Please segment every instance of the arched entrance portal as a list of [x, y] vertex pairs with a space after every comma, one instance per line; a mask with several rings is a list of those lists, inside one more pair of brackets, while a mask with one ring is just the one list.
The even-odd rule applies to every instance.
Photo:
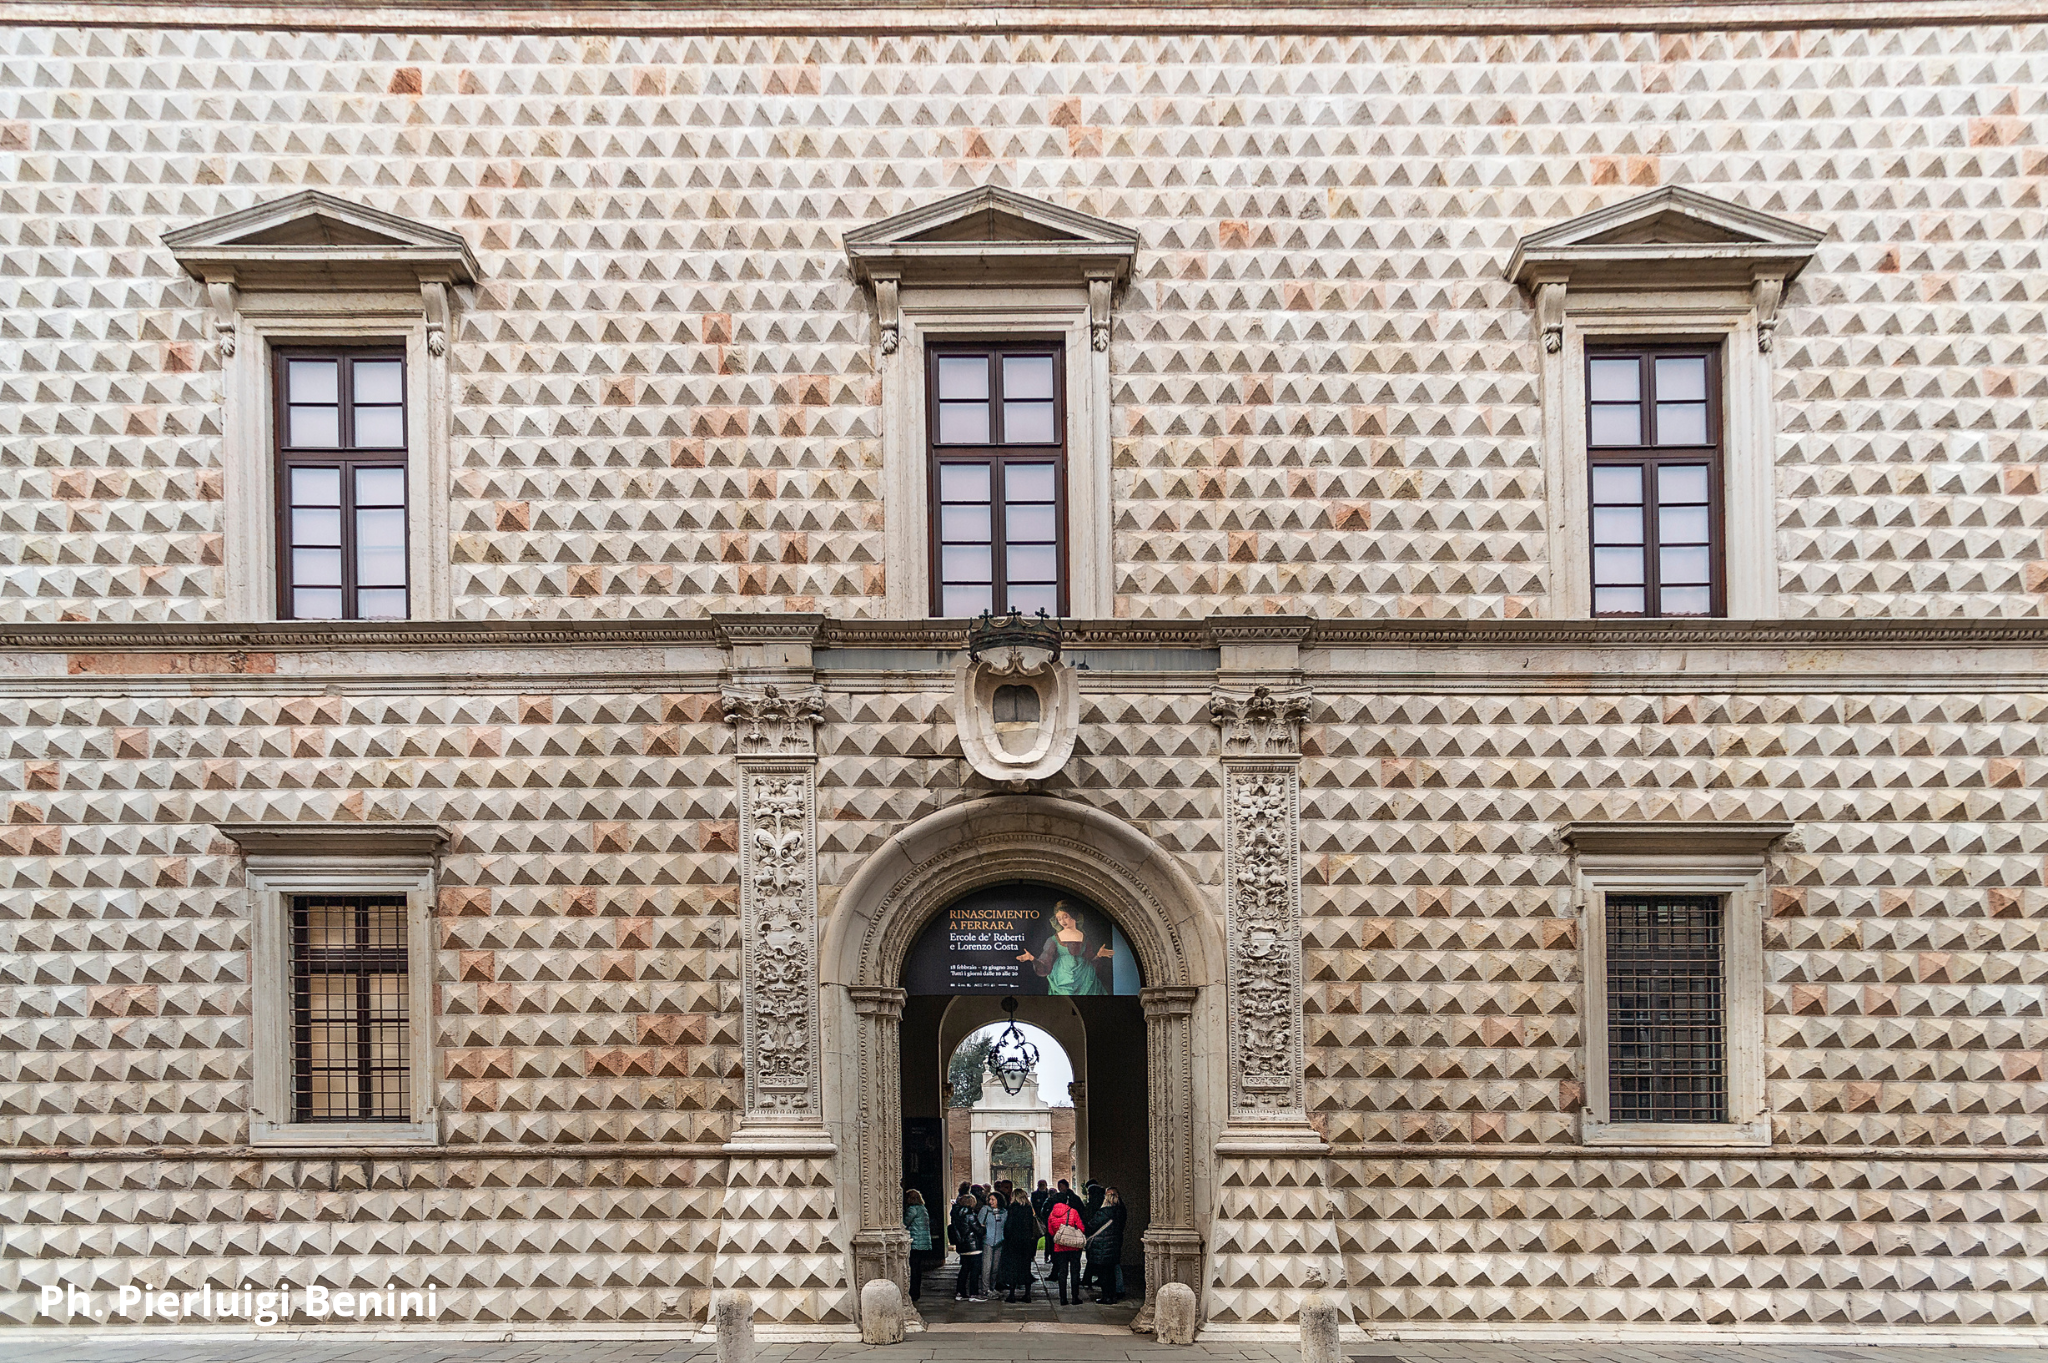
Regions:
[[1127, 938], [1143, 978], [1151, 1224], [1143, 1234], [1146, 1301], [1133, 1328], [1150, 1329], [1157, 1286], [1175, 1280], [1202, 1292], [1203, 1272], [1195, 1150], [1212, 1145], [1218, 1128], [1210, 1108], [1210, 1078], [1195, 1065], [1195, 1034], [1215, 1031], [1222, 954], [1196, 884], [1174, 858], [1137, 830], [1100, 811], [1039, 796], [997, 796], [941, 811], [904, 830], [868, 859], [841, 891], [822, 927], [819, 975], [847, 1063], [828, 1064], [828, 1116], [838, 1131], [844, 1186], [859, 1187], [859, 1228], [852, 1239], [853, 1286], [884, 1276], [906, 1286], [908, 1238], [901, 1225], [902, 1145], [899, 1032], [906, 996], [901, 973], [911, 945], [933, 917], [948, 905], [982, 888], [1022, 880], [1069, 889], [1104, 911]]

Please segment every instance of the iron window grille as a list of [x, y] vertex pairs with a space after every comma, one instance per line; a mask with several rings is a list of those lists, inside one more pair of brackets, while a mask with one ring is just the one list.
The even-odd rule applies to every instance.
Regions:
[[294, 1120], [300, 1122], [404, 1122], [410, 1120], [407, 900], [402, 896], [321, 895], [293, 897], [291, 910], [293, 1073]]
[[407, 383], [402, 349], [313, 350], [294, 347], [273, 352], [279, 612], [284, 619], [404, 619], [410, 616], [407, 486]]
[[1615, 1123], [1722, 1123], [1728, 1120], [1727, 1041], [1724, 994], [1724, 906], [1720, 896], [1608, 894], [1605, 919], [1609, 1121]]
[[1671, 346], [1626, 349], [1588, 348], [1586, 378], [1594, 616], [1701, 617], [1725, 615], [1720, 352], [1718, 345]]
[[984, 612], [1065, 615], [1067, 608], [1065, 469], [1066, 461], [1063, 347], [1055, 341], [992, 344], [936, 343], [927, 348], [927, 403], [932, 611], [943, 617], [977, 617]]

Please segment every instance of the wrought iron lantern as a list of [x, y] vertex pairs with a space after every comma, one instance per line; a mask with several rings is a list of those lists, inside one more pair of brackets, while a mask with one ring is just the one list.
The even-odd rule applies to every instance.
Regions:
[[1008, 1016], [1008, 1022], [987, 1054], [986, 1064], [1008, 1095], [1017, 1095], [1034, 1072], [1040, 1056], [1038, 1048], [1030, 1042], [1015, 1020], [1018, 1003], [1016, 997], [1006, 997], [1001, 1005]]

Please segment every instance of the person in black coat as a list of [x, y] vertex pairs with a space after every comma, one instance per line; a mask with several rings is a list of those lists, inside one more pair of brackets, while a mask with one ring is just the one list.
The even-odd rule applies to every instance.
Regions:
[[1018, 1301], [1016, 1290], [1023, 1288], [1023, 1301], [1029, 1304], [1031, 1287], [1034, 1281], [1031, 1265], [1042, 1230], [1025, 1194], [1020, 1190], [1013, 1193], [1004, 1222], [1003, 1241], [1000, 1252], [997, 1280], [1006, 1289], [1005, 1302]]
[[962, 1195], [953, 1208], [949, 1219], [948, 1238], [960, 1256], [960, 1267], [956, 1284], [956, 1300], [986, 1300], [982, 1285], [982, 1264], [985, 1247], [984, 1234], [977, 1207], [970, 1195]]
[[1088, 1223], [1090, 1238], [1086, 1249], [1089, 1271], [1098, 1288], [1097, 1301], [1102, 1304], [1113, 1304], [1121, 1300], [1119, 1276], [1128, 1211], [1116, 1188], [1107, 1188], [1103, 1203]]

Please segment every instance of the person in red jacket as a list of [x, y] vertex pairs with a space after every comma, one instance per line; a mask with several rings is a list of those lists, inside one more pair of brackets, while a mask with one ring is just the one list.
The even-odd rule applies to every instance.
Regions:
[[1071, 1282], [1073, 1303], [1080, 1304], [1079, 1271], [1083, 1250], [1078, 1241], [1072, 1249], [1059, 1244], [1060, 1228], [1069, 1227], [1085, 1236], [1085, 1225], [1080, 1210], [1069, 1200], [1059, 1200], [1052, 1205], [1047, 1221], [1047, 1234], [1052, 1248], [1053, 1280], [1058, 1285], [1060, 1305], [1069, 1304], [1069, 1286]]

